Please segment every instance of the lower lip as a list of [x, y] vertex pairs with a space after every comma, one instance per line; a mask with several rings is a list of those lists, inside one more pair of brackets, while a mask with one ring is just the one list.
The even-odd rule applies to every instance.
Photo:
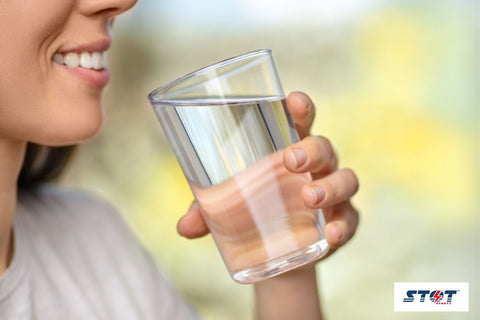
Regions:
[[54, 64], [73, 75], [80, 78], [86, 82], [92, 87], [100, 89], [104, 88], [108, 83], [110, 79], [110, 74], [108, 69], [103, 69], [99, 70], [89, 69], [79, 67], [73, 68], [62, 64], [54, 63]]

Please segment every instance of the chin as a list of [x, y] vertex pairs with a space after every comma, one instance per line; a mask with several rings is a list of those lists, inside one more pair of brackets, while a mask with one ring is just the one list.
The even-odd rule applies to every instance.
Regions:
[[32, 139], [28, 139], [32, 142], [43, 145], [50, 146], [64, 146], [76, 144], [83, 142], [92, 138], [103, 128], [103, 116], [93, 117], [85, 119], [72, 119], [72, 121], [64, 121], [60, 124], [55, 126], [52, 125], [50, 129], [55, 129], [51, 131], [47, 128], [38, 131], [38, 135]]
[[50, 145], [55, 146], [59, 146], [77, 144], [88, 140], [92, 138], [98, 134], [101, 130], [103, 126], [103, 121], [99, 121], [96, 123], [92, 122], [84, 125], [77, 123], [74, 127], [70, 127], [66, 133], [62, 135], [56, 135], [56, 138], [50, 139]]

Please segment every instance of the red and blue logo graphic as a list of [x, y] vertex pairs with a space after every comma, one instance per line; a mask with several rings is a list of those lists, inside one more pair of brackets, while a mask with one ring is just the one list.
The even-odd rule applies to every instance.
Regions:
[[[406, 296], [403, 300], [403, 302], [412, 302], [416, 301], [416, 297], [420, 297], [419, 298], [418, 302], [425, 302], [427, 295], [430, 301], [437, 305], [451, 305], [453, 297], [460, 290], [444, 290], [446, 291], [436, 290], [431, 291], [429, 290], [409, 290], [406, 292]], [[446, 299], [444, 301], [445, 295]]]

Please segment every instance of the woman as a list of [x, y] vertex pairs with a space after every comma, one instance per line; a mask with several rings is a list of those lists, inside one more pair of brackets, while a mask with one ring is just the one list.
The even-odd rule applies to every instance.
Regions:
[[[136, 0], [57, 0], [29, 2], [4, 0], [0, 7], [0, 146], [0, 319], [195, 319], [195, 314], [163, 278], [114, 210], [82, 192], [64, 190], [44, 182], [58, 175], [71, 149], [62, 147], [75, 144], [92, 137], [100, 130], [103, 120], [101, 100], [103, 89], [109, 81], [106, 52], [111, 44], [111, 29], [114, 17], [134, 6]], [[314, 106], [306, 95], [296, 92], [289, 95], [287, 104], [303, 140], [286, 151], [284, 157], [285, 167], [294, 172], [312, 172], [315, 180], [303, 189], [303, 199], [309, 207], [323, 208], [328, 222], [326, 229], [327, 240], [334, 249], [351, 239], [358, 222], [358, 214], [348, 201], [358, 188], [358, 181], [350, 169], [337, 170], [337, 159], [327, 139], [308, 136], [314, 113]], [[255, 285], [257, 316], [262, 319], [321, 319], [314, 266], [310, 265]], [[178, 225], [178, 233], [191, 239], [209, 233], [197, 207], [194, 203]], [[57, 148], [35, 147], [33, 143]]]

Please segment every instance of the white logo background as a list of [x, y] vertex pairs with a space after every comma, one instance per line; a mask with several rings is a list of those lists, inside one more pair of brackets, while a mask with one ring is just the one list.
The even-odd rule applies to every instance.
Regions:
[[[469, 312], [469, 282], [394, 282], [394, 311], [415, 311], [438, 312]], [[451, 304], [436, 304], [430, 300], [430, 296], [426, 294], [424, 302], [420, 302], [421, 294], [413, 294], [414, 299], [413, 302], [404, 302], [404, 298], [407, 298], [406, 292], [410, 290], [429, 290], [430, 292], [438, 290], [445, 292], [445, 290], [458, 290], [455, 295], [453, 293]], [[441, 302], [447, 302], [447, 295], [444, 296]]]

